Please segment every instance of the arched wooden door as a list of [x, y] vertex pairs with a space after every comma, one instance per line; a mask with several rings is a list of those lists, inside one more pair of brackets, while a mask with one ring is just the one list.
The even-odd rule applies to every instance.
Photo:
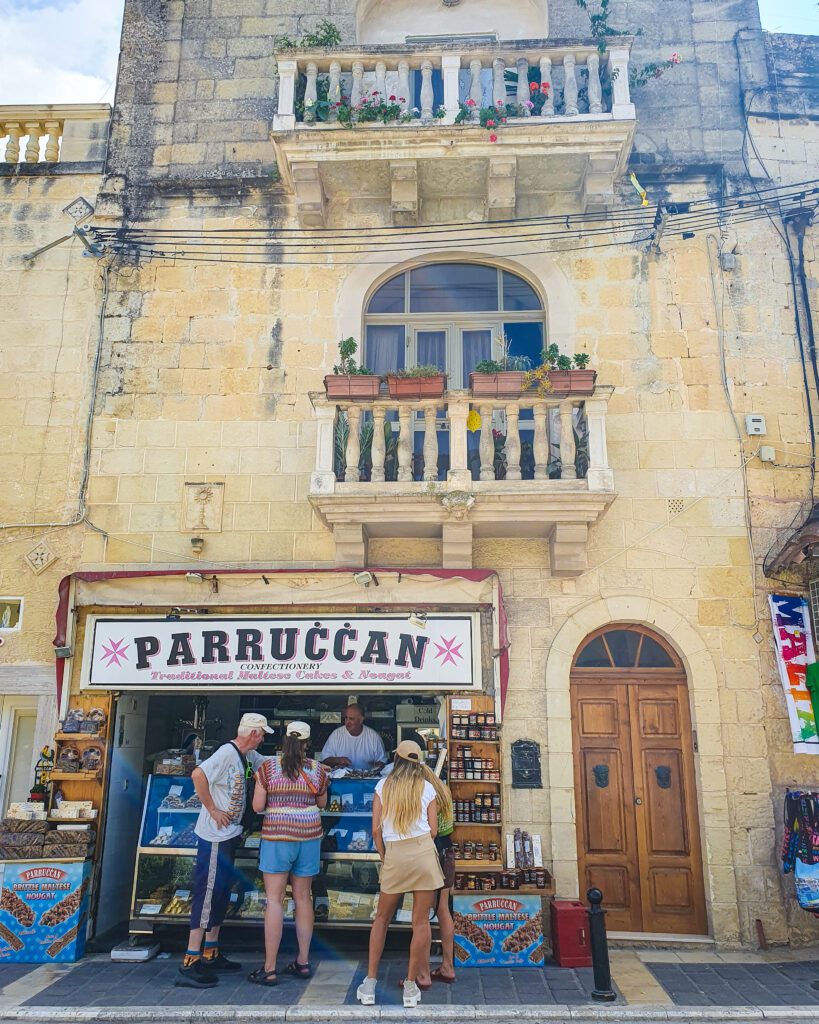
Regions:
[[707, 928], [693, 757], [694, 748], [685, 672], [679, 658], [660, 637], [641, 627], [617, 624], [590, 634], [576, 655], [571, 676], [571, 687], [580, 883], [583, 894], [590, 885], [602, 889], [610, 930], [704, 935]]

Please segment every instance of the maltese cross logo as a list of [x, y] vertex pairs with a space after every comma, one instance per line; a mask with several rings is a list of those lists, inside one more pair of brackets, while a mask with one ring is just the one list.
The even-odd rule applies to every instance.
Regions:
[[124, 638], [119, 640], [110, 640], [108, 646], [103, 645], [103, 651], [102, 660], [106, 663], [106, 667], [110, 667], [114, 666], [119, 667], [124, 662], [128, 662], [128, 657], [126, 651], [129, 645], [124, 643]]
[[436, 649], [435, 658], [442, 658], [442, 665], [449, 663], [456, 665], [456, 659], [463, 659], [461, 651], [463, 643], [456, 643], [456, 637], [448, 638], [441, 637], [441, 642], [435, 642]]

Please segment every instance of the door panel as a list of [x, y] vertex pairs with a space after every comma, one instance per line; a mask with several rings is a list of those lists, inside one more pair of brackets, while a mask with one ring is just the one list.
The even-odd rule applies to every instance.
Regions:
[[634, 799], [627, 688], [617, 685], [598, 684], [593, 687], [572, 688], [575, 770], [579, 785], [577, 796], [578, 809], [580, 870], [583, 893], [589, 886], [598, 886], [606, 894], [607, 922], [611, 929], [639, 930], [641, 916], [636, 832], [632, 808]]
[[648, 882], [642, 893], [644, 931], [704, 934], [707, 928], [703, 880], [687, 687], [683, 684], [641, 683], [630, 687], [632, 741], [635, 752], [635, 790], [643, 802], [635, 808], [642, 873]]
[[603, 891], [611, 930], [704, 934], [707, 930], [687, 686], [678, 676], [657, 684], [619, 671], [617, 682], [602, 675], [572, 680], [572, 709], [577, 787], [577, 815], [581, 889], [595, 884]]

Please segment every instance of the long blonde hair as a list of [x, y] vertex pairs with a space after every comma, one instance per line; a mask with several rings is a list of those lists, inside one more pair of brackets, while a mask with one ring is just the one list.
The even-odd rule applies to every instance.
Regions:
[[454, 811], [451, 792], [448, 787], [441, 780], [425, 763], [423, 766], [425, 780], [431, 784], [436, 793], [437, 807], [439, 818], [442, 822], [449, 822], [454, 820]]
[[394, 832], [402, 836], [408, 835], [420, 815], [425, 777], [423, 765], [403, 758], [396, 757], [392, 771], [385, 781], [381, 795], [383, 811], [383, 819], [390, 821]]

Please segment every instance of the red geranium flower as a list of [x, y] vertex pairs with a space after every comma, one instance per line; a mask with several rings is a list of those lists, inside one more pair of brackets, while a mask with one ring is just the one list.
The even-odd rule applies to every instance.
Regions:
[[548, 94], [550, 88], [549, 83], [545, 82], [541, 84], [540, 90], [544, 95]]
[[492, 144], [493, 143], [497, 142], [498, 136], [493, 133], [489, 135], [489, 140]]
[[389, 99], [393, 103], [396, 99], [395, 95], [391, 95], [389, 98]]
[[538, 88], [537, 83], [533, 82], [529, 84], [530, 92], [536, 92]]
[[496, 122], [494, 120], [490, 119], [486, 121], [486, 127], [494, 127], [496, 126]]
[[465, 105], [470, 107], [474, 107], [475, 106], [475, 102], [472, 98], [468, 98], [465, 104]]

